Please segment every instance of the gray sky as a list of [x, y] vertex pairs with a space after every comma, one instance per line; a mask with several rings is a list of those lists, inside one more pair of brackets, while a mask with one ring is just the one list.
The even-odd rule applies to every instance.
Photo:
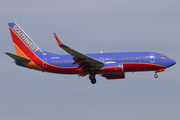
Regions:
[[[70, 120], [74, 119], [81, 120], [117, 120], [121, 119], [126, 120], [178, 120], [180, 117], [180, 97], [179, 62], [180, 58], [179, 54], [180, 34], [180, 1], [178, 0], [125, 0], [93, 0], [89, 1], [78, 0], [74, 1], [70, 0], [52, 0], [47, 2], [42, 0], [33, 0], [29, 1], [23, 0], [2, 0], [0, 3], [0, 34], [1, 38], [0, 53], [1, 58], [0, 81], [0, 120], [47, 120], [51, 119], [56, 120]], [[97, 76], [97, 84], [92, 85], [87, 76], [82, 78], [75, 75], [66, 75], [45, 73], [16, 66], [11, 58], [4, 54], [5, 51], [15, 53], [14, 46], [8, 28], [7, 22], [17, 22], [41, 49], [60, 54], [68, 54], [59, 48], [52, 33], [56, 32], [67, 45], [76, 50], [83, 53], [95, 53], [100, 51], [107, 52], [136, 51], [150, 51], [162, 53], [177, 61], [176, 65], [159, 74], [158, 80], [154, 79], [154, 72], [127, 73], [125, 80], [116, 80], [108, 81], [104, 78]]]

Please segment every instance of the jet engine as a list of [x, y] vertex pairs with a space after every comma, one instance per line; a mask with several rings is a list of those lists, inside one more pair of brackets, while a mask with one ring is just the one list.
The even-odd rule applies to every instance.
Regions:
[[123, 71], [123, 64], [121, 63], [107, 63], [109, 64], [105, 64], [103, 68], [104, 73], [122, 73]]

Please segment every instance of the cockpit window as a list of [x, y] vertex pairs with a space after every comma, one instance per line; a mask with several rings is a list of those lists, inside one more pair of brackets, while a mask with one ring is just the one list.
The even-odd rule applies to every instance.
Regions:
[[166, 56], [160, 56], [160, 58], [169, 58]]

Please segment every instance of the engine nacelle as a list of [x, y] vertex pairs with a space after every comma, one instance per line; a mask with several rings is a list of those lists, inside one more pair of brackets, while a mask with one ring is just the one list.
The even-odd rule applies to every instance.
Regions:
[[103, 68], [104, 73], [119, 73], [123, 72], [123, 64], [121, 63], [108, 63], [110, 64], [105, 64]]

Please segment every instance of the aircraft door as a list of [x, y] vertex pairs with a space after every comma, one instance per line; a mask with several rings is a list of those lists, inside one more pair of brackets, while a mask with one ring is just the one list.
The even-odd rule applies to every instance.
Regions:
[[47, 59], [45, 58], [43, 58], [43, 60], [42, 64], [43, 68], [47, 68]]
[[154, 54], [150, 54], [150, 63], [154, 63], [155, 61], [155, 55]]

